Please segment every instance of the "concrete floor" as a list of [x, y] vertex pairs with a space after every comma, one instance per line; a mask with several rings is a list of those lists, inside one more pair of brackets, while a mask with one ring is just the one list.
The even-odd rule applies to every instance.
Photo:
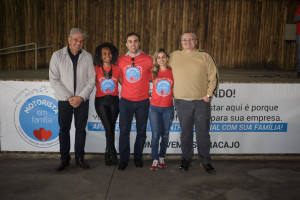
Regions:
[[46, 200], [85, 199], [83, 200], [95, 199], [99, 200], [106, 199], [115, 200], [124, 199], [129, 200], [152, 199], [183, 199], [222, 200], [300, 200], [299, 186], [300, 184], [300, 160], [298, 155], [291, 159], [277, 158], [276, 156], [266, 157], [262, 159], [253, 158], [249, 159], [219, 159], [215, 157], [213, 164], [217, 171], [216, 175], [209, 175], [200, 169], [198, 159], [194, 160], [189, 171], [180, 171], [178, 167], [180, 162], [179, 156], [167, 160], [168, 168], [157, 171], [150, 171], [151, 159], [145, 159], [143, 168], [136, 168], [132, 160], [125, 171], [118, 171], [116, 166], [105, 166], [103, 156], [93, 156], [88, 159], [91, 168], [88, 170], [83, 170], [75, 165], [73, 161], [68, 169], [62, 172], [56, 172], [54, 169], [59, 163], [58, 159], [51, 156], [43, 155], [44, 158], [31, 156], [25, 156], [22, 159], [22, 153], [17, 156], [5, 156], [6, 153], [0, 153], [0, 200], [38, 200], [42, 199]]

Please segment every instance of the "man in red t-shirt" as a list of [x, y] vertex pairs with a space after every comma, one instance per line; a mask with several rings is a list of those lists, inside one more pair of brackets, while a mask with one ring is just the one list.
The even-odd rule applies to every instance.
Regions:
[[149, 79], [151, 78], [152, 58], [144, 53], [139, 49], [140, 45], [140, 35], [134, 33], [127, 34], [126, 47], [128, 48], [128, 52], [118, 58], [118, 64], [122, 72], [122, 78], [121, 99], [119, 103], [120, 112], [119, 119], [120, 134], [119, 141], [120, 162], [118, 168], [120, 170], [125, 170], [129, 162], [130, 148], [130, 137], [131, 125], [134, 114], [136, 119], [136, 131], [137, 133], [134, 148], [134, 160], [136, 167], [143, 167], [142, 156], [146, 135], [146, 131], [149, 109]]
[[296, 33], [297, 45], [297, 52], [298, 50], [297, 55], [297, 69], [296, 67], [297, 74], [297, 78], [300, 78], [300, 5], [299, 5], [294, 18], [294, 21], [297, 22], [297, 29]]

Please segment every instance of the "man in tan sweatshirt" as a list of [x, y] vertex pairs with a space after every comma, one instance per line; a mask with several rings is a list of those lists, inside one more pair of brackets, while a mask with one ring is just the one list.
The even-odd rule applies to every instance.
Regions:
[[195, 33], [186, 30], [181, 37], [181, 43], [183, 50], [174, 51], [170, 56], [170, 65], [172, 68], [174, 79], [174, 89], [175, 107], [179, 118], [181, 129], [181, 136], [182, 162], [179, 168], [188, 171], [194, 153], [193, 144], [193, 128], [195, 124], [197, 148], [200, 161], [200, 167], [210, 174], [214, 174], [216, 171], [210, 163], [211, 162], [210, 149], [210, 137], [209, 132], [210, 128], [211, 106], [210, 102], [218, 86], [218, 73], [216, 65], [211, 55], [207, 52], [198, 50], [197, 47], [198, 41]]

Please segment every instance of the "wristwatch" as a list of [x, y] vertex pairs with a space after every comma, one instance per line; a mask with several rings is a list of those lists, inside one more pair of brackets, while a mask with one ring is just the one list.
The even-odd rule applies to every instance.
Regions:
[[211, 99], [212, 97], [213, 96], [207, 95], [207, 97]]

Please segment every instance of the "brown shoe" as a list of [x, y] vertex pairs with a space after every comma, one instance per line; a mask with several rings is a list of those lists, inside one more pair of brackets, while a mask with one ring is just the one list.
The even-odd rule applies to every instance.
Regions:
[[84, 158], [80, 158], [76, 160], [76, 164], [82, 168], [83, 169], [89, 169], [89, 165]]
[[63, 160], [62, 159], [59, 165], [56, 169], [56, 171], [62, 171], [67, 167], [69, 166], [69, 161]]

